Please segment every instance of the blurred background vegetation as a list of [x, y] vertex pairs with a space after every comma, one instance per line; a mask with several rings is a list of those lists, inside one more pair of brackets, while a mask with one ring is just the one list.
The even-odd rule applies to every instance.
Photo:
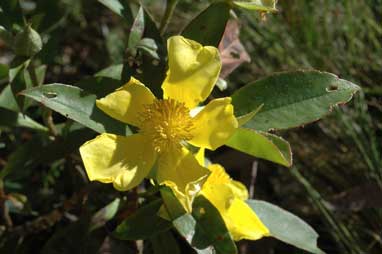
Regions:
[[[290, 142], [294, 153], [294, 168], [288, 169], [244, 155], [227, 148], [221, 148], [211, 157], [212, 161], [222, 163], [236, 179], [244, 181], [257, 199], [267, 200], [292, 212], [304, 219], [319, 232], [319, 246], [328, 253], [382, 253], [382, 163], [381, 159], [382, 109], [382, 0], [287, 0], [280, 0], [278, 4], [279, 13], [264, 16], [239, 9], [235, 14], [241, 26], [240, 38], [251, 59], [250, 63], [243, 64], [228, 77], [228, 89], [220, 93], [229, 94], [239, 86], [277, 71], [304, 69], [315, 69], [331, 72], [362, 86], [363, 90], [350, 105], [337, 108], [325, 119], [301, 128], [278, 133]], [[9, 198], [1, 205], [9, 210], [9, 216], [2, 214], [3, 224], [11, 223], [17, 227], [22, 237], [0, 241], [0, 253], [42, 253], [84, 253], [75, 248], [81, 245], [82, 249], [93, 250], [101, 248], [101, 253], [134, 253], [135, 246], [106, 237], [107, 227], [93, 232], [89, 235], [84, 234], [79, 223], [72, 223], [79, 217], [85, 217], [111, 202], [116, 195], [111, 186], [96, 184], [88, 185], [77, 150], [82, 143], [94, 136], [93, 132], [79, 128], [69, 136], [65, 136], [65, 131], [76, 128], [76, 124], [59, 126], [66, 119], [53, 113], [54, 121], [63, 137], [53, 140], [44, 134], [23, 128], [13, 128], [6, 120], [0, 120], [0, 167], [12, 163], [13, 171], [4, 180], [4, 189]], [[39, 0], [35, 1], [22, 1], [24, 13], [39, 33], [43, 36], [44, 46], [38, 57], [39, 63], [47, 66], [44, 84], [56, 82], [67, 84], [76, 83], [110, 65], [122, 63], [130, 24], [126, 24], [98, 2], [90, 0]], [[165, 36], [169, 36], [179, 32], [185, 24], [208, 5], [207, 1], [182, 0], [178, 5]], [[275, 253], [304, 253], [273, 239], [264, 239], [256, 242], [239, 242], [242, 253], [270, 254]], [[155, 22], [159, 25], [164, 9], [164, 1], [143, 0], [143, 4], [152, 15]], [[8, 64], [12, 59], [12, 53], [0, 39], [0, 64]], [[126, 213], [133, 211], [136, 204], [127, 200], [137, 200], [136, 193], [118, 193], [125, 201]], [[4, 98], [4, 89], [7, 82], [0, 74], [0, 103]], [[40, 108], [31, 106], [27, 111], [38, 119]]]

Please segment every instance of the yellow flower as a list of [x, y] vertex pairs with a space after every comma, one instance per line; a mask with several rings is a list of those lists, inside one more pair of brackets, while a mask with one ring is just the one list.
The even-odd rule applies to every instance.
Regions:
[[255, 240], [262, 238], [264, 236], [270, 236], [269, 230], [266, 227], [260, 220], [253, 210], [244, 202], [248, 197], [248, 192], [245, 186], [239, 182], [231, 179], [224, 169], [224, 168], [217, 164], [213, 164], [209, 166], [211, 173], [202, 188], [200, 194], [207, 198], [219, 211], [230, 233], [235, 241], [238, 241], [242, 239]]
[[182, 145], [187, 142], [195, 146], [213, 150], [224, 144], [234, 132], [238, 124], [234, 115], [230, 97], [212, 100], [201, 110], [195, 116], [193, 109], [208, 97], [216, 82], [221, 68], [221, 63], [218, 51], [215, 47], [203, 46], [194, 41], [186, 39], [181, 36], [175, 36], [168, 39], [169, 69], [162, 85], [164, 99], [157, 99], [146, 86], [133, 78], [126, 84], [112, 93], [96, 102], [97, 107], [114, 118], [131, 125], [138, 127], [138, 133], [125, 137], [112, 134], [102, 134], [86, 143], [79, 149], [88, 175], [90, 180], [95, 180], [105, 183], [112, 183], [116, 189], [123, 191], [128, 190], [138, 185], [150, 172], [155, 163], [157, 169], [152, 177], [160, 184], [165, 184], [172, 188], [174, 192], [185, 206], [189, 207], [189, 197], [200, 191], [201, 183], [209, 173], [207, 169], [199, 165], [193, 154]]

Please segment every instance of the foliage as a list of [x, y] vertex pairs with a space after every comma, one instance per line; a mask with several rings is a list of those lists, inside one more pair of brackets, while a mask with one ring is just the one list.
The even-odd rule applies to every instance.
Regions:
[[[259, 39], [258, 33], [270, 34], [282, 31], [282, 26], [260, 24], [254, 28], [258, 13], [271, 19], [281, 19], [283, 15], [275, 14], [277, 1], [214, 1], [197, 4], [172, 0], [160, 1], [165, 8], [161, 10], [157, 1], [142, 1], [142, 5], [132, 1], [115, 0], [94, 2], [66, 0], [56, 1], [40, 0], [36, 2], [7, 0], [0, 3], [0, 45], [6, 53], [0, 68], [0, 145], [1, 181], [0, 202], [2, 225], [0, 236], [0, 251], [8, 253], [29, 253], [33, 250], [40, 250], [44, 253], [104, 253], [181, 253], [239, 253], [229, 223], [219, 207], [202, 194], [192, 196], [190, 207], [184, 205], [174, 187], [154, 177], [160, 168], [156, 164], [147, 176], [152, 179], [126, 192], [118, 192], [110, 186], [89, 181], [78, 151], [80, 146], [100, 133], [116, 134], [131, 137], [138, 132], [137, 128], [108, 116], [96, 101], [104, 98], [134, 77], [148, 87], [157, 98], [162, 98], [161, 85], [169, 74], [168, 60], [173, 53], [165, 48], [172, 32], [207, 46], [220, 47], [227, 35], [227, 21], [235, 19], [235, 13], [254, 30], [244, 29], [242, 38]], [[291, 71], [273, 74], [274, 69], [263, 61], [283, 55], [272, 51], [275, 47], [270, 47], [255, 56], [246, 43], [236, 52], [230, 52], [233, 60], [247, 47], [252, 58], [256, 56], [254, 71], [235, 72], [231, 77], [220, 76], [220, 84], [228, 81], [228, 89], [223, 85], [213, 91], [208, 101], [224, 96], [231, 98], [238, 127], [225, 144], [244, 153], [288, 167], [292, 166], [292, 149], [288, 142], [273, 132], [303, 126], [323, 117], [339, 104], [347, 103], [359, 89], [357, 85], [326, 72], [312, 71]], [[317, 245], [317, 233], [303, 220], [278, 207], [260, 200], [247, 200], [248, 205], [269, 230], [270, 236], [313, 253], [323, 253]], [[380, 182], [378, 148], [373, 133], [369, 133], [372, 141], [371, 154], [367, 152], [368, 144], [356, 142], [370, 170], [369, 178]], [[186, 6], [188, 18], [183, 28], [172, 23]], [[200, 161], [204, 156], [204, 146], [198, 152], [195, 146], [186, 146]], [[379, 32], [378, 27], [371, 25], [374, 30], [366, 36], [368, 40], [375, 41]], [[357, 141], [359, 134], [344, 120], [348, 133]], [[347, 236], [340, 238], [345, 248], [357, 240]], [[277, 221], [285, 217], [285, 226], [290, 235], [286, 235]], [[303, 50], [315, 53], [315, 38], [309, 38], [312, 45]], [[283, 4], [283, 13], [292, 12], [296, 7]], [[256, 79], [260, 69], [267, 74], [266, 78]], [[354, 43], [351, 51], [353, 55], [361, 54]], [[342, 226], [338, 226], [338, 236], [346, 234]], [[292, 173], [300, 182], [305, 183], [298, 173]], [[323, 64], [318, 59], [316, 67], [322, 69]], [[214, 152], [209, 151], [206, 156], [214, 158]], [[312, 204], [322, 207], [321, 200]], [[345, 119], [348, 115], [335, 111]], [[327, 212], [323, 218], [333, 218]], [[379, 51], [377, 42], [371, 44]], [[163, 246], [163, 241], [169, 242], [169, 246]], [[305, 33], [315, 29], [312, 25]], [[237, 50], [239, 39], [233, 47]], [[244, 72], [243, 78], [235, 76]], [[327, 70], [340, 73], [338, 69]], [[298, 62], [291, 67], [300, 67]]]

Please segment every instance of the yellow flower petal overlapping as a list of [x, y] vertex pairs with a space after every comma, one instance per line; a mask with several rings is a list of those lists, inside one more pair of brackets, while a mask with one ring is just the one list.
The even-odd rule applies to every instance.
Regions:
[[110, 134], [102, 134], [94, 139], [87, 142], [79, 149], [88, 175], [90, 180], [95, 180], [105, 183], [112, 183], [117, 190], [128, 190], [138, 185], [150, 173], [152, 166], [157, 165], [156, 170], [153, 176], [154, 180], [171, 188], [185, 207], [189, 211], [192, 196], [199, 190], [210, 172], [207, 168], [200, 165], [193, 154], [183, 145], [187, 142], [199, 147], [213, 150], [224, 144], [238, 127], [230, 97], [211, 100], [195, 117], [190, 114], [191, 110], [208, 97], [214, 86], [220, 73], [221, 63], [218, 50], [214, 47], [204, 47], [198, 43], [180, 36], [174, 36], [168, 39], [169, 68], [162, 86], [164, 99], [157, 99], [145, 85], [133, 78], [125, 85], [96, 102], [97, 107], [112, 117], [128, 124], [135, 126], [139, 129], [138, 133], [127, 137]]
[[261, 221], [256, 214], [245, 202], [248, 197], [248, 192], [245, 186], [239, 182], [231, 179], [224, 169], [224, 168], [217, 164], [213, 164], [209, 166], [211, 173], [204, 184], [200, 193], [200, 194], [204, 196], [217, 208], [223, 219], [233, 239], [236, 241], [243, 239], [253, 240], [257, 240], [265, 236], [269, 236], [270, 232], [267, 228]]

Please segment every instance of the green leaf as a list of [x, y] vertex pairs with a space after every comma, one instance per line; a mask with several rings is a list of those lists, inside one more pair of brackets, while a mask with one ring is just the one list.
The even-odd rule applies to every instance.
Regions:
[[[11, 45], [12, 41], [13, 41], [13, 37], [11, 33], [7, 31], [4, 27], [0, 25], [0, 39], [4, 41], [7, 45]], [[1, 17], [1, 13], [0, 11], [0, 15]]]
[[123, 63], [126, 47], [126, 41], [127, 41], [126, 37], [125, 32], [121, 27], [118, 27], [105, 31], [105, 43], [109, 56], [111, 63], [115, 64], [119, 64]]
[[179, 249], [178, 243], [171, 232], [170, 231], [166, 231], [158, 234], [150, 239], [150, 241], [152, 245], [153, 250], [153, 254], [181, 254], [180, 247]]
[[228, 141], [226, 145], [235, 149], [253, 156], [274, 162], [282, 165], [288, 167], [292, 166], [292, 154], [291, 149], [289, 143], [280, 137], [269, 133], [242, 128], [236, 129], [236, 131]]
[[38, 85], [42, 85], [44, 83], [47, 67], [46, 65], [42, 65], [38, 66], [35, 70], [35, 71], [37, 82]]
[[129, 127], [125, 124], [108, 116], [98, 109], [95, 104], [96, 96], [95, 94], [91, 94], [77, 87], [60, 84], [51, 84], [29, 89], [20, 93], [23, 95], [39, 102], [45, 106], [69, 118], [74, 120], [99, 133], [112, 133], [120, 135], [130, 135], [131, 133]]
[[4, 0], [0, 1], [0, 24], [5, 27], [8, 31], [12, 31], [13, 28], [15, 28], [23, 26], [24, 22], [24, 20], [21, 8], [19, 2], [19, 0], [9, 0], [3, 1]]
[[209, 45], [217, 47], [223, 35], [225, 29], [226, 23], [229, 19], [230, 5], [224, 2], [218, 2], [212, 4], [189, 23], [183, 31], [182, 34], [186, 38], [194, 40], [204, 45]]
[[144, 32], [145, 24], [144, 11], [142, 7], [140, 7], [131, 28], [129, 37], [128, 42], [128, 48], [132, 49], [136, 47], [139, 42], [142, 38]]
[[242, 126], [248, 122], [260, 111], [263, 106], [263, 104], [261, 105], [257, 108], [251, 112], [247, 114], [237, 117], [238, 125], [241, 126]]
[[0, 172], [0, 179], [2, 179], [11, 173], [19, 169], [25, 169], [25, 167], [24, 166], [29, 164], [33, 160], [35, 155], [40, 152], [40, 148], [43, 146], [42, 141], [39, 137], [34, 137], [33, 139], [20, 146], [13, 152], [8, 156], [7, 164], [5, 166]]
[[156, 51], [157, 55], [148, 52], [149, 48], [145, 47], [143, 50], [142, 46], [146, 46], [148, 45], [141, 45], [137, 47], [138, 51], [137, 54], [134, 53], [127, 57], [124, 63], [122, 74], [122, 82], [128, 82], [132, 76], [139, 80], [149, 88], [157, 98], [162, 98], [162, 92], [161, 85], [165, 77], [166, 69], [166, 52], [164, 43], [159, 31], [151, 17], [144, 9], [144, 18], [145, 26], [143, 38], [147, 39], [151, 39], [155, 41], [156, 46], [158, 49]]
[[135, 240], [151, 238], [157, 234], [163, 232], [168, 231], [172, 227], [172, 223], [162, 218], [157, 215], [158, 211], [162, 204], [162, 200], [158, 199], [140, 208], [133, 214], [127, 218], [120, 224], [117, 227], [114, 231], [113, 234], [116, 238], [124, 240]]
[[149, 38], [144, 38], [137, 44], [136, 48], [141, 49], [143, 53], [148, 54], [148, 56], [149, 56], [154, 59], [159, 60], [160, 58], [157, 52], [158, 51], [158, 47], [156, 43], [153, 39]]
[[120, 64], [116, 65], [112, 65], [98, 72], [93, 76], [98, 77], [104, 77], [113, 79], [117, 80], [121, 80], [122, 71], [123, 67], [123, 64]]
[[277, 11], [276, 6], [276, 0], [251, 0], [249, 1], [233, 1], [233, 3], [239, 7], [241, 7], [250, 10], [261, 11], [272, 12]]
[[194, 199], [192, 210], [192, 214], [186, 214], [174, 220], [173, 223], [176, 229], [195, 250], [199, 253], [237, 253], [237, 249], [235, 244], [231, 237], [219, 212], [204, 196], [199, 196]]
[[0, 62], [0, 80], [7, 78], [9, 73], [9, 69], [8, 65], [5, 64], [1, 64]]
[[80, 1], [58, 1], [42, 0], [38, 0], [35, 10], [34, 9], [32, 18], [27, 21], [32, 23], [34, 28], [41, 33], [49, 34], [51, 37], [53, 31], [61, 27], [65, 22], [69, 15], [68, 14], [77, 8], [79, 8], [77, 3]]
[[21, 113], [15, 112], [5, 108], [0, 108], [0, 126], [9, 127], [24, 127], [40, 131], [46, 132], [48, 129], [42, 125], [32, 119], [26, 115]]
[[80, 218], [75, 222], [70, 224], [63, 228], [57, 227], [51, 238], [45, 244], [40, 253], [45, 254], [54, 254], [69, 253], [73, 254], [90, 253], [95, 253], [96, 249], [88, 250], [89, 246], [89, 226], [90, 220], [86, 217]]
[[98, 0], [98, 2], [99, 2], [121, 17], [125, 19], [129, 22], [132, 20], [132, 16], [130, 10], [127, 5], [128, 1], [122, 1], [122, 3], [118, 0]]
[[19, 108], [16, 100], [12, 92], [10, 85], [6, 85], [3, 90], [0, 94], [0, 107], [3, 108], [4, 108], [17, 112], [19, 111]]
[[8, 158], [8, 162], [0, 174], [0, 178], [12, 173], [12, 178], [19, 178], [32, 173], [32, 169], [42, 164], [47, 164], [63, 158], [69, 154], [75, 151], [77, 152], [80, 145], [81, 145], [86, 141], [94, 137], [94, 133], [88, 129], [83, 128], [72, 131], [66, 135], [61, 137], [57, 137], [53, 142], [44, 141], [40, 136], [36, 136], [30, 141], [16, 149]]
[[332, 109], [335, 105], [348, 102], [352, 97], [360, 88], [356, 85], [348, 81], [341, 79], [334, 75], [329, 73], [316, 71], [296, 71], [276, 74], [249, 84], [236, 91], [232, 96], [232, 103], [235, 109], [235, 116], [241, 116], [249, 113], [263, 104], [262, 108], [256, 115], [256, 117], [249, 121], [244, 127], [265, 131], [280, 129], [286, 129], [300, 126], [320, 119]]
[[269, 203], [263, 201], [255, 200], [247, 200], [248, 205], [250, 206], [259, 217], [260, 219], [269, 230], [272, 236], [286, 243], [290, 244], [299, 248], [316, 254], [320, 254], [325, 253], [317, 247], [317, 243], [318, 235], [314, 230], [314, 229], [301, 219], [289, 212], [281, 208]]
[[[114, 91], [124, 85], [123, 84], [120, 80], [118, 80], [111, 78], [99, 76], [95, 76], [97, 77], [92, 77], [86, 78], [82, 80], [75, 84], [75, 86], [80, 88], [92, 94], [94, 94], [99, 98], [105, 97], [105, 96]], [[112, 75], [112, 72], [108, 74]]]
[[116, 197], [116, 199], [95, 213], [91, 219], [90, 227], [90, 231], [92, 231], [98, 228], [103, 226], [106, 222], [112, 219], [116, 214], [120, 203], [120, 199]]
[[12, 62], [11, 67], [9, 71], [9, 79], [11, 90], [16, 101], [18, 106], [19, 110], [22, 111], [24, 110], [25, 98], [21, 96], [19, 96], [19, 92], [20, 92], [27, 88], [27, 83], [25, 77], [26, 68], [28, 67], [30, 61], [23, 58], [17, 58]]
[[179, 217], [185, 214], [186, 212], [184, 208], [174, 194], [170, 188], [163, 185], [160, 189], [161, 196], [163, 200], [163, 204], [166, 211], [171, 220], [174, 220]]

